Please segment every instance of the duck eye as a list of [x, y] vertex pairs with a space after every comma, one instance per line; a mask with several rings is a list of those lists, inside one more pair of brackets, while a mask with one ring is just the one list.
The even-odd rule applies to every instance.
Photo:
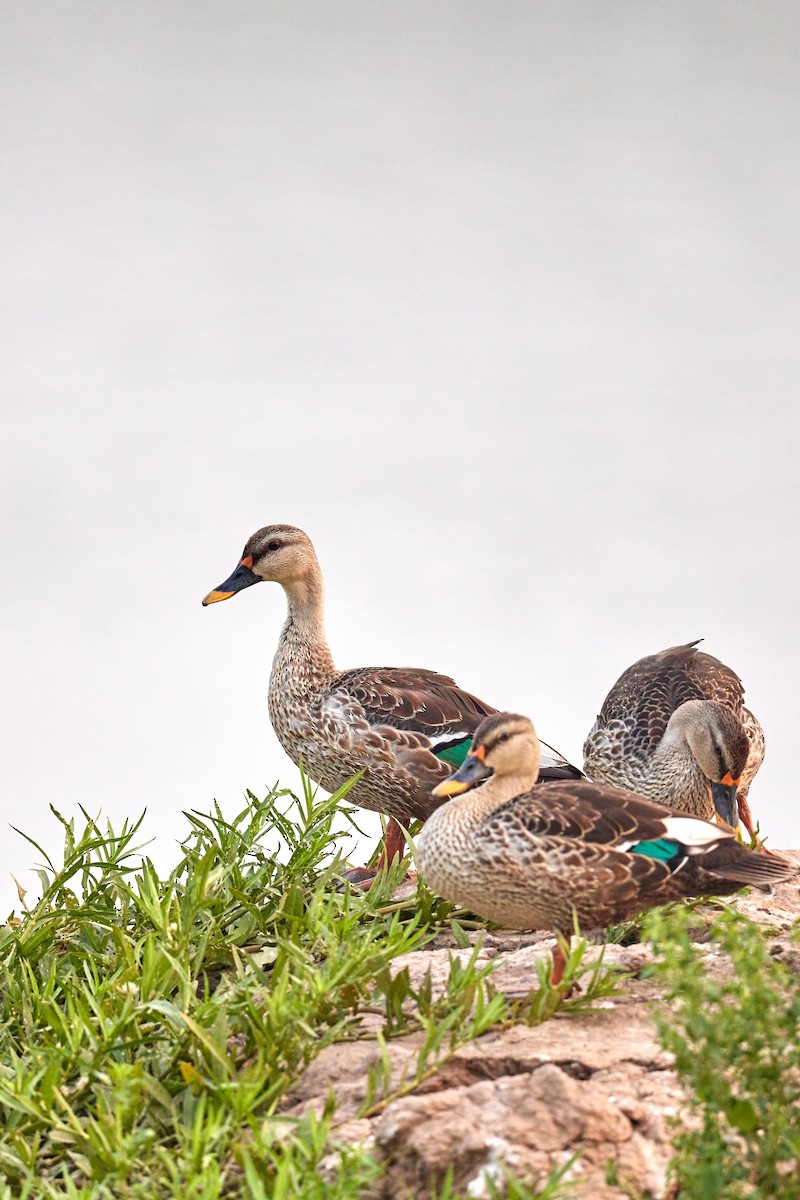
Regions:
[[499, 743], [503, 743], [508, 741], [511, 735], [508, 732], [500, 734], [496, 741]]
[[266, 549], [268, 551], [276, 551], [281, 548], [281, 542], [276, 540], [272, 540], [267, 544]]

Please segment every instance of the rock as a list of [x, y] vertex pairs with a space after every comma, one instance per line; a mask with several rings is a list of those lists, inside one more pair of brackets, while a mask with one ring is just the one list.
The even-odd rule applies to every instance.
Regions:
[[[297, 1116], [311, 1108], [321, 1113], [329, 1091], [336, 1095], [336, 1138], [367, 1146], [386, 1168], [371, 1194], [374, 1200], [427, 1200], [451, 1168], [455, 1193], [483, 1200], [493, 1182], [502, 1190], [504, 1165], [535, 1188], [556, 1167], [568, 1164], [577, 1200], [673, 1200], [666, 1169], [671, 1155], [671, 1119], [680, 1113], [683, 1095], [669, 1056], [659, 1046], [651, 1017], [652, 1001], [660, 995], [654, 980], [637, 978], [650, 957], [649, 946], [606, 946], [605, 960], [629, 971], [622, 994], [594, 1009], [574, 1014], [558, 1013], [543, 1025], [496, 1029], [460, 1048], [413, 1091], [365, 1113], [368, 1072], [379, 1064], [382, 1051], [372, 1039], [329, 1046], [312, 1062], [281, 1108], [286, 1115]], [[536, 984], [536, 960], [549, 956], [554, 940], [545, 933], [479, 932], [470, 939], [480, 941], [478, 964], [493, 963], [492, 986], [516, 994]], [[796, 971], [800, 955], [788, 932], [800, 913], [800, 888], [795, 882], [738, 897], [735, 903], [750, 918], [769, 928], [771, 953]], [[395, 960], [393, 972], [407, 969], [413, 988], [430, 972], [434, 996], [445, 990], [451, 956], [466, 962], [473, 950], [456, 947], [444, 931], [429, 947]], [[389, 1040], [386, 1047], [393, 1091], [411, 1085], [422, 1035], [414, 1034]], [[721, 978], [728, 968], [724, 956], [704, 948], [706, 967]], [[800, 865], [800, 852], [786, 854]], [[365, 1029], [373, 1028], [376, 1018], [368, 1017]]]
[[[376, 1124], [375, 1143], [390, 1164], [383, 1195], [429, 1195], [431, 1186], [440, 1182], [448, 1168], [453, 1168], [455, 1188], [472, 1196], [487, 1195], [480, 1178], [493, 1174], [492, 1167], [504, 1163], [523, 1176], [543, 1178], [555, 1161], [566, 1161], [575, 1149], [582, 1148], [582, 1174], [616, 1156], [621, 1175], [647, 1162], [651, 1175], [667, 1164], [662, 1160], [656, 1167], [653, 1147], [641, 1148], [645, 1138], [639, 1137], [621, 1158], [618, 1147], [633, 1140], [635, 1127], [618, 1105], [611, 1103], [593, 1081], [577, 1081], [551, 1062], [527, 1073], [455, 1088], [429, 1096], [410, 1096], [391, 1105]], [[614, 1190], [596, 1190], [596, 1197], [615, 1196]]]
[[456, 1052], [456, 1060], [470, 1063], [474, 1075], [496, 1078], [504, 1074], [517, 1074], [532, 1070], [545, 1063], [556, 1063], [569, 1074], [579, 1078], [587, 1078], [596, 1071], [624, 1062], [633, 1062], [653, 1068], [668, 1066], [671, 1060], [658, 1044], [652, 1022], [646, 1011], [632, 1011], [627, 1007], [593, 1010], [584, 1014], [557, 1015], [543, 1025], [532, 1027], [520, 1025], [496, 1033], [491, 1032]]

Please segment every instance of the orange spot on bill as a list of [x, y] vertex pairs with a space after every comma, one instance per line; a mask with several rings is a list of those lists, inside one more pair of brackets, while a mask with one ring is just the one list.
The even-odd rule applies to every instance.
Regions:
[[486, 746], [482, 744], [470, 751], [470, 756], [478, 758], [480, 761], [485, 762], [486, 752]]
[[738, 786], [740, 782], [741, 776], [734, 779], [732, 776], [731, 772], [727, 772], [725, 776], [720, 781], [720, 783], [726, 786]]
[[243, 557], [240, 561], [240, 565], [252, 570], [253, 564], [253, 557], [250, 555]]

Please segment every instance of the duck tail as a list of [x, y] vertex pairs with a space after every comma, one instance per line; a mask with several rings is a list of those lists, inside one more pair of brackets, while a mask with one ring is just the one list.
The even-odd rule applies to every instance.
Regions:
[[720, 878], [744, 885], [748, 884], [761, 887], [790, 879], [800, 873], [797, 865], [772, 852], [758, 852], [747, 848], [731, 837], [726, 837], [710, 846], [700, 859], [699, 864], [706, 871]]

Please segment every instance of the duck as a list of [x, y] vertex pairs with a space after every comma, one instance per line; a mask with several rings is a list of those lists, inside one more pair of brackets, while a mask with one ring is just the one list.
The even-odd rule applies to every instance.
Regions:
[[[496, 709], [461, 688], [450, 677], [428, 669], [383, 667], [337, 670], [325, 635], [323, 574], [312, 541], [304, 531], [289, 524], [271, 524], [251, 535], [232, 575], [202, 600], [204, 606], [222, 601], [261, 581], [276, 582], [284, 588], [288, 614], [281, 630], [269, 680], [268, 706], [271, 723], [284, 750], [295, 763], [301, 763], [311, 779], [331, 793], [363, 771], [347, 796], [355, 805], [388, 815], [383, 851], [376, 870], [365, 869], [356, 881], [363, 886], [383, 865], [403, 856], [406, 842], [402, 827], [417, 819], [425, 821], [442, 801], [433, 794], [436, 785], [464, 760], [477, 726]], [[539, 776], [543, 780], [578, 777], [583, 773], [547, 744]]]
[[585, 773], [594, 781], [628, 789], [673, 808], [711, 821], [715, 816], [733, 828], [743, 824], [754, 844], [758, 840], [747, 798], [751, 784], [764, 759], [765, 741], [762, 726], [744, 703], [744, 688], [737, 674], [717, 658], [697, 649], [699, 640], [641, 658], [623, 672], [606, 697], [583, 747]]
[[[462, 767], [433, 790], [447, 802], [434, 811], [414, 841], [417, 870], [434, 893], [504, 927], [523, 929], [547, 929], [569, 938], [576, 920], [587, 930], [617, 923], [654, 906], [692, 896], [730, 894], [747, 884], [763, 886], [795, 876], [797, 868], [775, 854], [759, 853], [739, 843], [732, 829], [675, 811], [639, 795], [583, 779], [533, 786], [540, 766], [540, 744], [532, 722], [525, 716], [504, 712], [486, 717], [478, 727]], [[562, 983], [565, 961], [560, 940], [553, 953], [552, 985]]]

